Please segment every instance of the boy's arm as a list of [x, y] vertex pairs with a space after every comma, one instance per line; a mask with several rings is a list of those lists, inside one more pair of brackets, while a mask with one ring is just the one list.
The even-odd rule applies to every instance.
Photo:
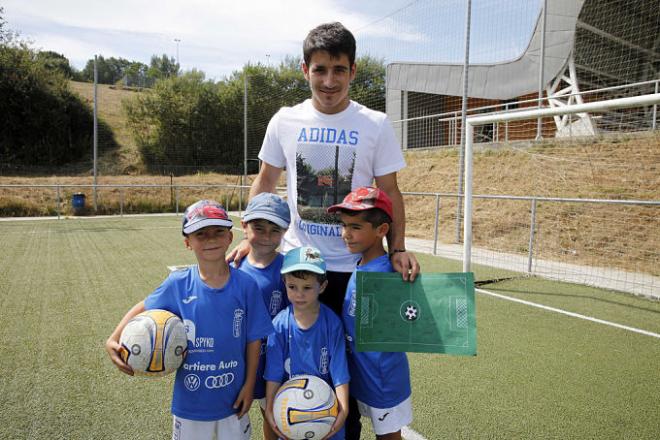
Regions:
[[391, 253], [396, 250], [405, 250], [405, 208], [403, 198], [398, 186], [396, 173], [391, 173], [383, 176], [379, 176], [375, 177], [376, 186], [387, 193], [392, 202], [393, 213], [392, 226], [387, 236], [388, 246], [388, 250], [391, 254], [391, 260], [393, 268], [402, 275], [403, 280], [414, 281], [420, 271], [420, 267], [413, 253], [405, 251]]
[[287, 438], [279, 430], [274, 418], [273, 408], [275, 395], [281, 384], [278, 382], [270, 381], [266, 381], [266, 404], [265, 415], [268, 422], [271, 427], [275, 433], [279, 438]]
[[244, 384], [239, 393], [238, 397], [233, 406], [234, 409], [240, 409], [237, 417], [241, 418], [244, 414], [248, 412], [252, 403], [253, 399], [254, 388], [256, 380], [256, 373], [258, 365], [258, 361], [261, 348], [261, 339], [256, 340], [248, 343], [246, 349], [246, 374]]
[[261, 168], [257, 176], [251, 186], [249, 195], [250, 199], [255, 196], [263, 192], [275, 193], [276, 186], [283, 169], [271, 165], [266, 162], [262, 162]]
[[349, 386], [348, 384], [343, 384], [335, 388], [335, 392], [339, 405], [339, 411], [335, 422], [331, 428], [330, 432], [326, 436], [323, 440], [328, 438], [337, 433], [341, 429], [345, 422], [348, 414]]
[[119, 350], [121, 347], [119, 340], [122, 332], [127, 323], [135, 316], [145, 311], [144, 301], [140, 301], [127, 312], [121, 320], [113, 332], [107, 340], [105, 344], [105, 348], [111, 360], [119, 370], [129, 375], [134, 375], [132, 368], [123, 361], [119, 355]]

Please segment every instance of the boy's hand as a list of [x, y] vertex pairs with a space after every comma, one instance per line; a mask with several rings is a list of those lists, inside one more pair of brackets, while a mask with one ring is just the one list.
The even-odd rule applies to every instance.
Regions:
[[132, 368], [123, 361], [120, 356], [119, 353], [121, 346], [117, 340], [111, 336], [105, 343], [105, 348], [111, 360], [119, 370], [126, 374], [133, 376], [134, 374]]
[[226, 257], [226, 261], [229, 265], [233, 262], [235, 267], [238, 267], [242, 259], [250, 253], [251, 247], [247, 240], [243, 239]]
[[266, 410], [265, 411], [265, 416], [271, 428], [280, 440], [281, 439], [288, 439], [288, 437], [287, 437], [281, 433], [275, 421], [273, 412], [273, 408], [267, 406]]
[[401, 274], [404, 281], [408, 281], [413, 282], [420, 271], [420, 266], [412, 252], [396, 252], [391, 255], [391, 262], [394, 270]]
[[233, 407], [235, 409], [240, 409], [238, 415], [239, 419], [249, 411], [253, 401], [253, 396], [254, 388], [247, 385], [244, 385], [239, 393], [237, 400], [234, 402]]
[[333, 424], [330, 431], [322, 440], [326, 440], [336, 434], [343, 426], [346, 420], [349, 411], [340, 404], [339, 407], [339, 411], [336, 420]]

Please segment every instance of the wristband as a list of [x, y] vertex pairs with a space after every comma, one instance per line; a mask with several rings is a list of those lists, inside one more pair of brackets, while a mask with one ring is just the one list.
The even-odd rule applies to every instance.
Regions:
[[406, 249], [391, 249], [393, 250], [389, 251], [389, 255], [391, 256], [396, 253], [405, 252], [406, 252]]

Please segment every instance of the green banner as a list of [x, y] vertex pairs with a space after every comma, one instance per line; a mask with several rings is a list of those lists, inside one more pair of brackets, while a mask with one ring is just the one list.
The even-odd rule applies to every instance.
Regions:
[[358, 270], [356, 280], [356, 346], [358, 351], [443, 353], [457, 355], [476, 355], [476, 322], [473, 273], [425, 273], [418, 275], [414, 283], [403, 281], [399, 273], [362, 272]]

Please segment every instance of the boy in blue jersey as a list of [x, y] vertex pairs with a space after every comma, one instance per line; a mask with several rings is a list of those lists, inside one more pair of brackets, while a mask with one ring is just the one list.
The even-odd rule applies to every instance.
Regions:
[[[284, 283], [280, 272], [284, 256], [278, 252], [282, 238], [289, 226], [290, 220], [290, 213], [288, 205], [282, 198], [275, 194], [269, 193], [261, 193], [251, 199], [247, 206], [241, 222], [243, 228], [245, 240], [250, 244], [250, 252], [240, 263], [238, 268], [252, 276], [259, 287], [266, 307], [272, 319], [288, 305]], [[265, 352], [267, 338], [263, 338], [261, 348], [254, 392], [254, 399], [258, 400], [264, 421], [262, 425], [264, 440], [276, 440], [277, 436], [272, 430], [265, 417], [266, 399], [266, 383], [263, 378], [266, 357]]]
[[142, 311], [152, 309], [165, 309], [180, 316], [186, 327], [188, 342], [187, 356], [176, 374], [171, 407], [173, 418], [173, 439], [181, 440], [216, 439], [249, 439], [251, 434], [250, 422], [247, 413], [252, 403], [261, 339], [271, 333], [273, 328], [256, 283], [249, 275], [229, 266], [225, 260], [225, 254], [232, 241], [232, 223], [223, 207], [214, 201], [201, 200], [188, 207], [184, 213], [182, 231], [186, 247], [194, 252], [198, 264], [182, 270], [174, 271], [152, 294], [129, 310], [106, 342], [106, 350], [114, 364], [124, 373], [133, 375], [131, 368], [118, 357], [120, 335], [127, 322]]
[[348, 411], [348, 385], [349, 379], [342, 323], [335, 313], [327, 306], [319, 302], [319, 296], [327, 285], [325, 262], [318, 249], [311, 247], [299, 247], [291, 250], [285, 255], [281, 272], [284, 276], [288, 298], [290, 305], [278, 314], [274, 321], [275, 332], [268, 337], [266, 369], [264, 377], [267, 382], [267, 404], [266, 415], [271, 426], [280, 437], [284, 435], [276, 427], [273, 412], [273, 403], [277, 390], [282, 383], [297, 375], [306, 374], [313, 375], [321, 378], [334, 388], [339, 404], [339, 413], [327, 437], [336, 440], [344, 440], [344, 431], [343, 427]]
[[385, 272], [394, 272], [388, 253], [384, 249], [383, 240], [388, 233], [393, 215], [391, 202], [387, 194], [380, 189], [369, 187], [360, 187], [347, 195], [342, 203], [328, 207], [328, 212], [339, 212], [342, 229], [342, 237], [349, 251], [355, 254], [360, 254], [361, 258], [349, 281], [342, 311], [342, 318], [346, 329], [349, 353], [348, 362], [351, 379], [350, 385], [351, 397], [355, 399], [360, 413], [371, 420], [377, 440], [401, 440], [401, 429], [412, 422], [411, 388], [408, 361], [405, 353], [393, 352], [357, 352], [355, 348], [356, 271]]

